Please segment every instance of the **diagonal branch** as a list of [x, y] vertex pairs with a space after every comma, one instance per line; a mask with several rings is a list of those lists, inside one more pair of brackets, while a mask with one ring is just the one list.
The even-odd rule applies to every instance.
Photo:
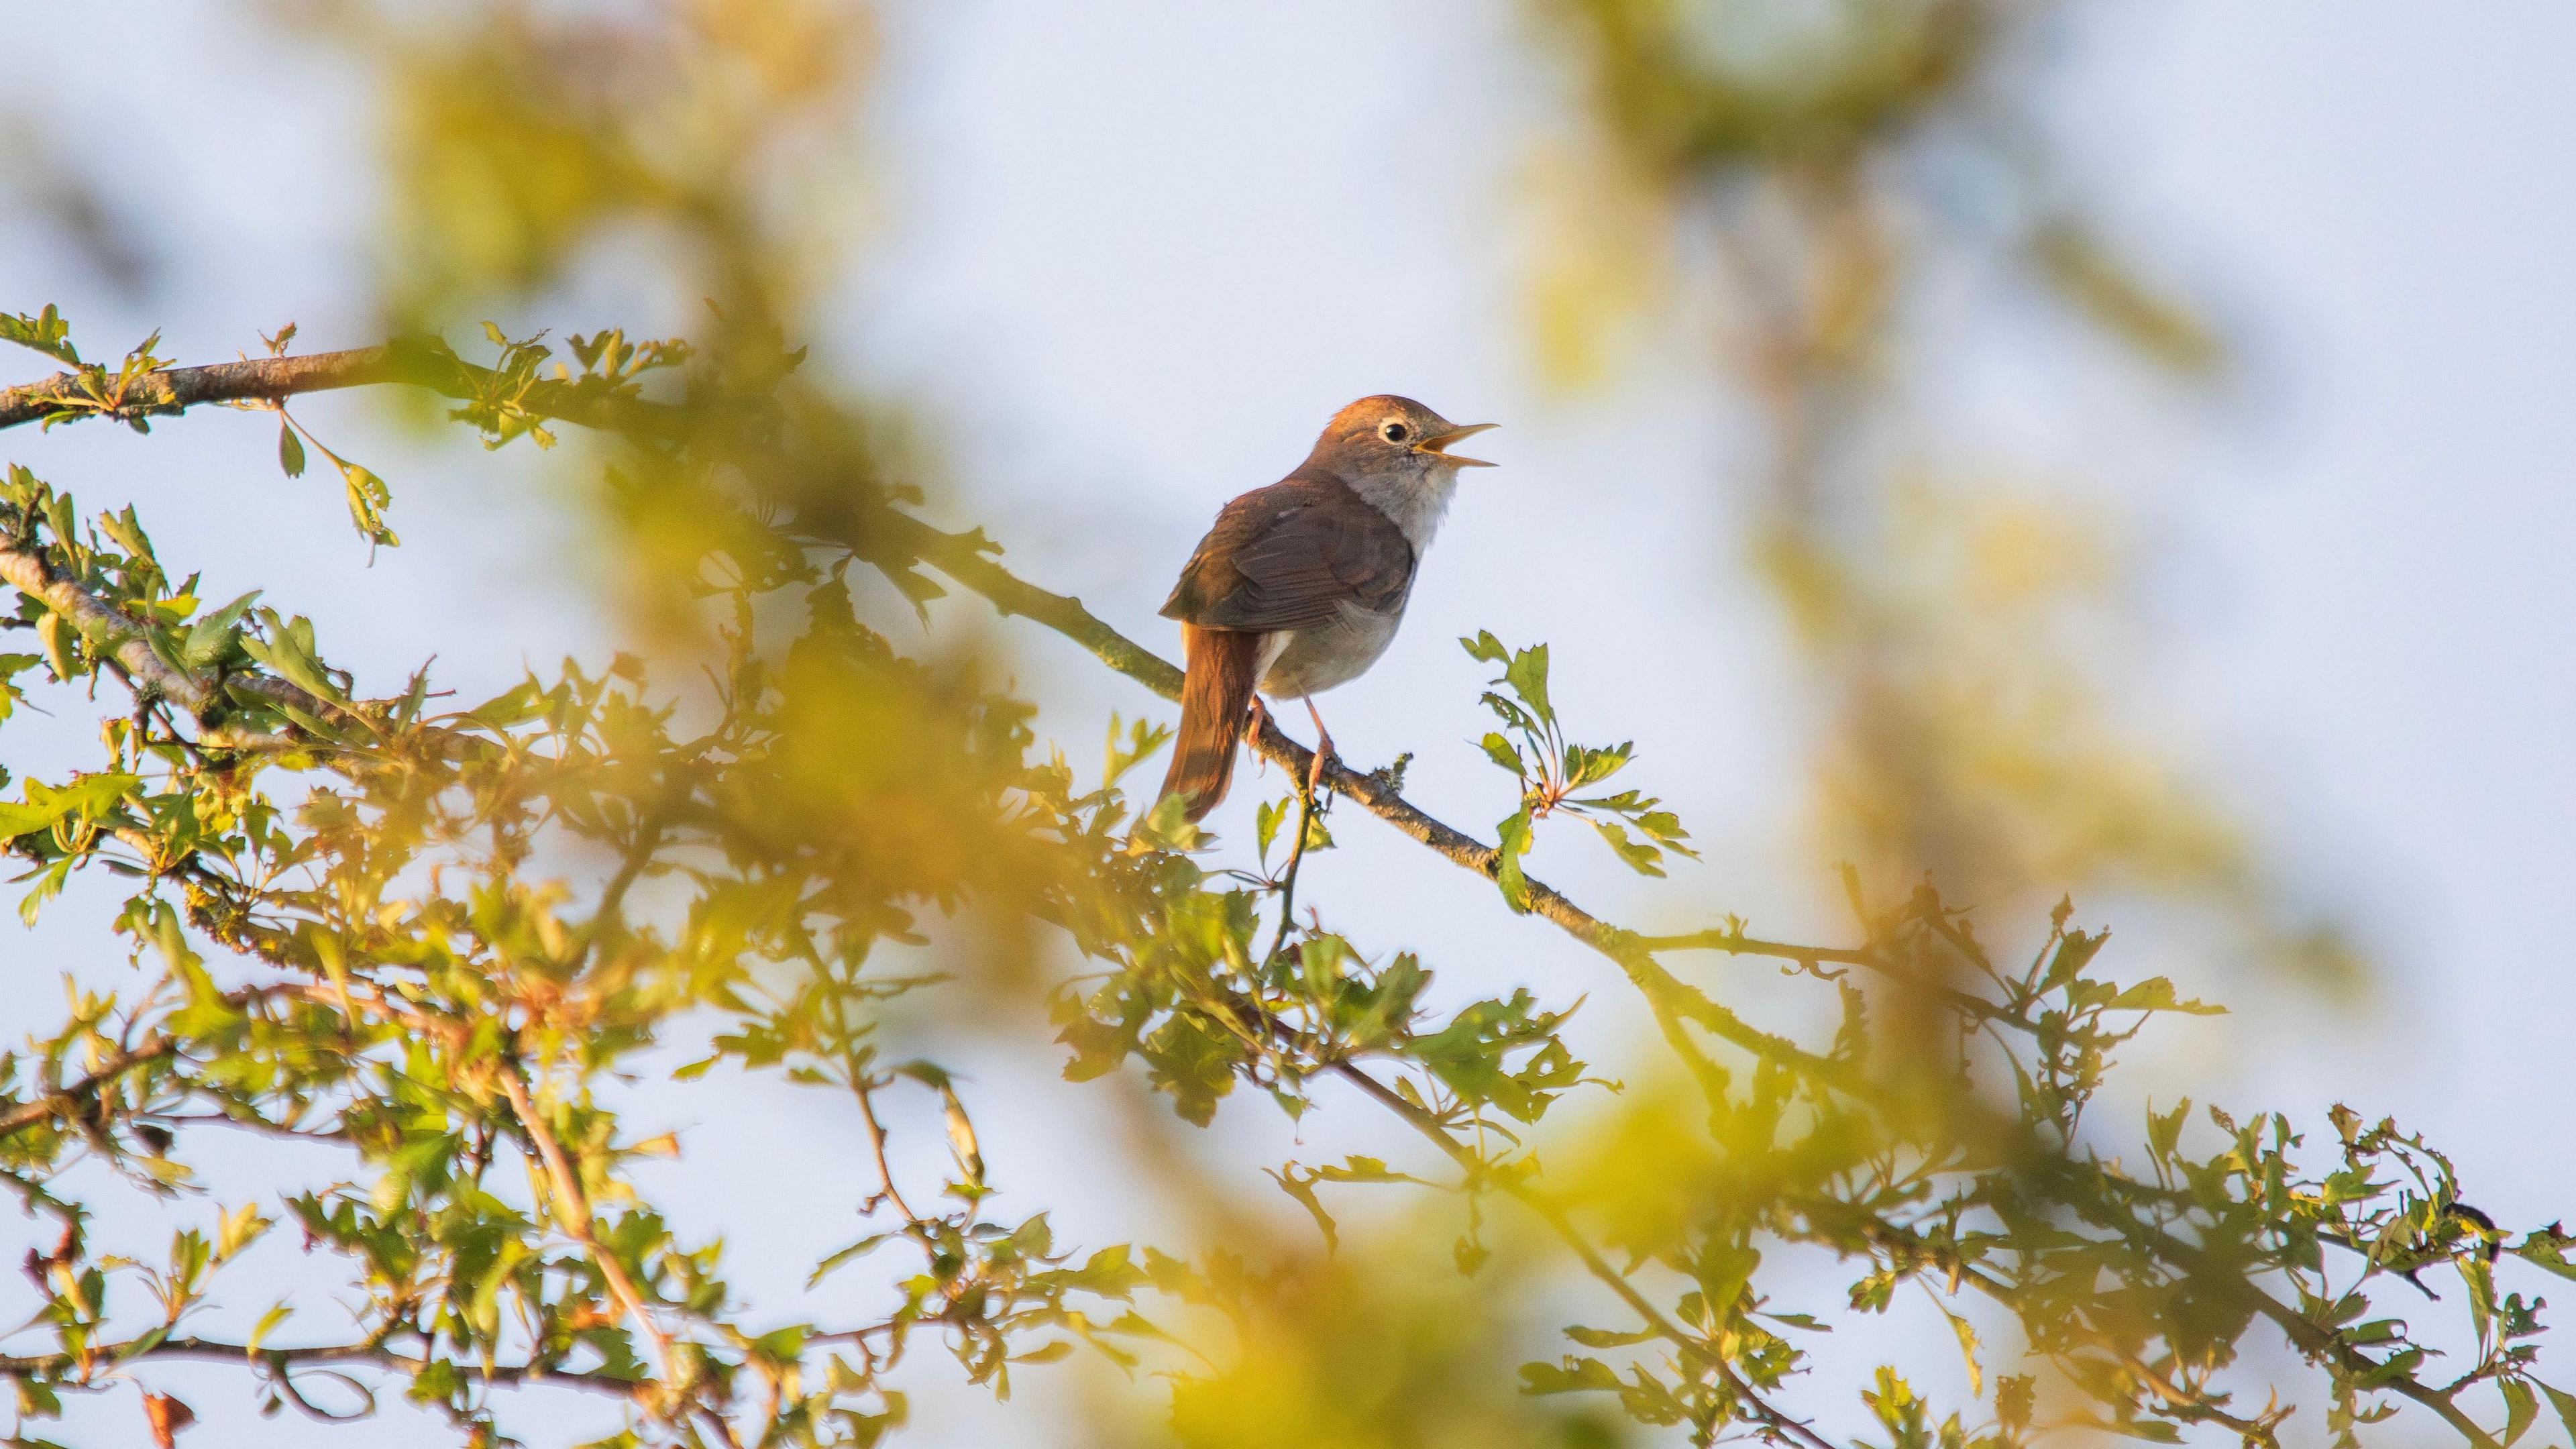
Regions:
[[[988, 600], [1002, 613], [1030, 618], [1083, 646], [1109, 666], [1166, 698], [1178, 697], [1183, 672], [1090, 613], [1078, 598], [1051, 593], [1016, 576], [989, 557], [996, 547], [977, 532], [946, 533], [891, 508], [869, 521], [877, 551], [890, 543]], [[1647, 998], [1670, 1036], [1685, 1018], [1742, 1049], [1780, 1062], [1848, 1092], [1874, 1099], [1880, 1094], [1858, 1074], [1781, 1037], [1756, 1029], [1726, 1008], [1684, 986], [1653, 960], [1648, 939], [1596, 917], [1544, 882], [1528, 878], [1530, 910], [1616, 964]], [[1500, 872], [1500, 852], [1411, 805], [1384, 777], [1352, 771], [1336, 759], [1326, 761], [1322, 776], [1334, 789], [1455, 864], [1493, 881]], [[1314, 756], [1265, 716], [1254, 744], [1262, 755], [1304, 780], [1314, 766]]]
[[[201, 722], [214, 712], [226, 693], [309, 718], [347, 726], [380, 740], [385, 733], [365, 709], [318, 696], [282, 679], [249, 670], [226, 673], [217, 681], [173, 665], [154, 647], [142, 623], [65, 575], [43, 551], [0, 541], [0, 580], [60, 615], [97, 649], [140, 699], [165, 699]], [[231, 749], [253, 750], [335, 743], [295, 726], [287, 735], [273, 735], [231, 723], [203, 727], [195, 743]], [[421, 725], [418, 732], [462, 753], [487, 750], [488, 742], [434, 725]]]

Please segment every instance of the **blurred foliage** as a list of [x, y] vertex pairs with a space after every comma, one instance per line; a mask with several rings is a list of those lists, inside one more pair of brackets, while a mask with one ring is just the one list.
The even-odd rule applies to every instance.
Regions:
[[1781, 601], [1832, 726], [1813, 737], [1815, 824], [1828, 858], [1858, 859], [1881, 889], [1899, 889], [1928, 871], [1965, 899], [2030, 907], [2069, 887], [2105, 886], [2208, 913], [2254, 956], [2351, 985], [2357, 963], [2333, 930], [2292, 906], [2217, 794], [2137, 718], [2118, 522], [2076, 494], [1929, 462], [1940, 423], [1920, 416], [1918, 386], [1968, 353], [1948, 278], [2003, 275], [2021, 283], [1983, 292], [1995, 314], [2042, 297], [2151, 372], [2194, 384], [2224, 378], [2226, 343], [2194, 304], [2154, 278], [2092, 219], [2041, 113], [2047, 54], [2079, 8], [2056, 0], [1531, 0], [1538, 24], [1579, 82], [1581, 104], [1534, 170], [1541, 221], [1531, 275], [1532, 326], [1546, 371], [1568, 385], [1601, 385], [1649, 323], [1704, 319], [1735, 397], [1758, 426], [1757, 466], [1743, 475], [1755, 564]]
[[[394, 160], [388, 312], [438, 362], [450, 421], [510, 457], [586, 479], [634, 650], [533, 675], [494, 698], [458, 701], [423, 666], [397, 693], [368, 698], [332, 659], [333, 622], [201, 595], [133, 508], [85, 510], [55, 481], [13, 465], [0, 485], [0, 570], [22, 651], [0, 655], [0, 717], [93, 708], [95, 754], [61, 778], [0, 777], [0, 835], [24, 917], [58, 901], [75, 875], [120, 894], [132, 973], [71, 973], [51, 1028], [0, 1059], [0, 1181], [41, 1226], [25, 1265], [30, 1319], [0, 1341], [19, 1442], [37, 1443], [66, 1397], [140, 1387], [147, 1432], [193, 1432], [166, 1365], [229, 1365], [268, 1411], [358, 1418], [398, 1399], [492, 1445], [544, 1393], [587, 1398], [609, 1417], [600, 1443], [866, 1446], [901, 1428], [930, 1346], [1001, 1395], [1073, 1354], [1172, 1384], [1153, 1433], [1188, 1445], [1833, 1443], [1817, 1422], [1862, 1422], [1856, 1443], [2008, 1449], [2101, 1428], [2170, 1443], [2188, 1430], [2271, 1444], [2303, 1394], [2324, 1435], [2352, 1444], [2356, 1428], [2414, 1404], [2473, 1446], [2523, 1438], [2545, 1409], [2576, 1434], [2576, 1401], [2538, 1378], [2541, 1303], [2525, 1282], [2576, 1274], [2557, 1226], [2509, 1231], [2469, 1203], [2431, 1145], [2338, 1107], [2323, 1115], [2173, 1106], [2130, 1125], [2087, 1119], [2119, 1053], [2152, 1019], [2212, 1011], [2161, 979], [2119, 980], [2064, 901], [2008, 957], [1932, 887], [1846, 875], [1853, 937], [1843, 946], [1708, 931], [1648, 938], [1588, 915], [1524, 869], [1530, 840], [1572, 818], [1656, 876], [1690, 832], [1640, 786], [1600, 793], [1633, 753], [1570, 740], [1544, 647], [1462, 642], [1500, 670], [1478, 746], [1510, 778], [1498, 851], [1430, 821], [1400, 799], [1401, 766], [1327, 779], [1609, 960], [1659, 1035], [1621, 1061], [1580, 1061], [1565, 1029], [1580, 1000], [1528, 990], [1460, 1001], [1436, 973], [1465, 965], [1334, 927], [1337, 902], [1294, 895], [1299, 862], [1329, 847], [1328, 800], [1265, 804], [1252, 852], [1189, 836], [1123, 783], [1165, 740], [1113, 716], [1096, 775], [1039, 742], [1032, 710], [942, 600], [952, 584], [1085, 646], [1168, 696], [1174, 671], [1080, 608], [1002, 571], [981, 532], [942, 533], [921, 521], [927, 498], [887, 411], [810, 361], [817, 236], [793, 206], [839, 161], [814, 148], [857, 113], [865, 19], [843, 9], [696, 2], [631, 12], [321, 8], [328, 32], [378, 79]], [[2161, 859], [2180, 876], [2236, 848], [2181, 805], [2079, 752], [2036, 763], [1966, 725], [1997, 696], [1930, 666], [1928, 650], [1991, 649], [1999, 675], [2053, 638], [2049, 599], [2100, 586], [2100, 559], [2047, 508], [1957, 512], [1947, 499], [1867, 511], [1905, 567], [1866, 588], [1962, 589], [1901, 667], [1870, 671], [1924, 721], [1900, 746], [1982, 761], [1970, 781], [2033, 814], [2102, 791], [2054, 833], [1969, 852], [1914, 812], [1942, 796], [1882, 794], [1861, 747], [1849, 786], [1969, 881], [2098, 873], [2100, 858]], [[1301, 1123], [1269, 1182], [1302, 1215], [1292, 1236], [1223, 1188], [1225, 1232], [1214, 1243], [1066, 1242], [1046, 1213], [996, 1213], [990, 1091], [913, 1051], [906, 1013], [1000, 1020], [1007, 993], [1039, 997], [1068, 1094], [1124, 1083], [1205, 1127], [1229, 1101]], [[816, 1149], [863, 1164], [851, 1236], [795, 1286], [736, 1281], [720, 1244], [675, 1229], [638, 1169], [726, 1125], [679, 1136], [643, 1130], [635, 1079], [770, 1076], [832, 1095], [847, 1134]], [[1991, 19], [1975, 6], [1806, 8], [1876, 18], [1868, 47], [1802, 28], [1775, 41], [1829, 84], [1642, 81], [1620, 121], [1675, 169], [1745, 155], [1827, 163], [1973, 76]], [[440, 333], [469, 312], [540, 304], [644, 228], [656, 278], [715, 320], [683, 341]], [[46, 306], [4, 335], [71, 370], [11, 396], [26, 416], [66, 427], [170, 412], [151, 342], [114, 367], [83, 361], [70, 322]], [[285, 411], [327, 374], [289, 330], [227, 376], [234, 405], [280, 413], [279, 467], [341, 471], [358, 537], [383, 549], [398, 485], [328, 449]], [[1842, 580], [1856, 533], [1779, 531], [1808, 625], [1840, 657], [1896, 650], [1897, 593], [1868, 593]], [[1817, 1353], [1821, 1333], [1921, 1301], [1957, 1341], [1967, 1392], [1918, 1363], [1846, 1367]], [[1809, 998], [1803, 1031], [1770, 1031], [1669, 963], [1713, 954], [1775, 962]], [[1660, 65], [1677, 7], [1584, 12], [1625, 64]], [[279, 1139], [332, 1164], [218, 1192], [204, 1168], [259, 1163], [242, 1137]], [[2088, 696], [2005, 691], [2011, 729], [2054, 742]], [[1367, 1112], [1423, 1146], [1405, 1161], [1332, 1146], [1333, 1127]], [[263, 1253], [291, 1223], [328, 1285], [280, 1295]], [[934, 1171], [888, 1153], [894, 1126], [937, 1124], [948, 1160]], [[1959, 621], [1984, 608], [2021, 622], [1978, 636]]]

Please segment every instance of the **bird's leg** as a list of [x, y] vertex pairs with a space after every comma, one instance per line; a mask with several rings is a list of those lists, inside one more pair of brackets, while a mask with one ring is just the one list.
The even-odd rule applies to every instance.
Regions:
[[1257, 747], [1261, 733], [1269, 721], [1269, 715], [1261, 696], [1256, 692], [1252, 696], [1247, 713], [1243, 739], [1246, 744]]
[[1336, 758], [1336, 751], [1329, 733], [1309, 697], [1301, 696], [1317, 731], [1318, 743], [1310, 768], [1308, 784], [1310, 793], [1318, 790], [1328, 761]]

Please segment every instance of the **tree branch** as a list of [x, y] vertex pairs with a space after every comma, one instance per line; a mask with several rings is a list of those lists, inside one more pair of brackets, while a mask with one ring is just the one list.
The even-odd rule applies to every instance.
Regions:
[[497, 1075], [515, 1115], [534, 1147], [553, 1191], [555, 1214], [569, 1236], [586, 1251], [600, 1269], [622, 1311], [648, 1339], [654, 1349], [666, 1392], [683, 1393], [672, 1339], [653, 1316], [641, 1292], [621, 1261], [600, 1243], [593, 1232], [591, 1210], [575, 1169], [536, 1109], [515, 1065], [505, 1063]]
[[[137, 379], [127, 394], [132, 416], [174, 413], [198, 404], [243, 401], [277, 401], [295, 394], [395, 381], [390, 364], [391, 344], [359, 349], [156, 371]], [[68, 371], [31, 383], [0, 391], [0, 429], [37, 421], [90, 401], [82, 386], [84, 371]]]
[[[170, 664], [155, 650], [141, 623], [64, 575], [40, 549], [29, 550], [0, 541], [0, 580], [37, 600], [72, 624], [114, 667], [138, 696], [168, 700], [199, 721], [223, 702], [216, 683]], [[287, 681], [245, 670], [222, 677], [220, 690], [253, 698], [272, 707], [344, 725], [381, 739], [379, 725], [361, 708], [315, 695]], [[316, 739], [300, 727], [283, 736], [230, 725], [204, 726], [194, 744], [238, 750], [271, 750], [308, 745], [339, 746], [338, 741]], [[487, 749], [487, 742], [452, 730], [424, 725], [420, 732], [464, 753]]]
[[78, 1111], [112, 1080], [135, 1068], [172, 1056], [178, 1050], [174, 1042], [157, 1034], [147, 1038], [141, 1045], [109, 1057], [83, 1078], [68, 1086], [0, 1112], [0, 1139], [32, 1124]]
[[[93, 374], [76, 370], [0, 391], [0, 430], [67, 414], [136, 418], [177, 413], [204, 404], [275, 402], [300, 394], [379, 384], [414, 385], [461, 401], [481, 398], [496, 383], [499, 374], [459, 359], [437, 339], [404, 339], [366, 348], [157, 370], [134, 380], [117, 408], [99, 409], [82, 385]], [[590, 380], [539, 380], [518, 401], [526, 410], [587, 427], [668, 436], [678, 428], [679, 410], [618, 393]]]
[[[870, 520], [874, 546], [893, 544], [991, 602], [1002, 613], [1030, 618], [1082, 645], [1109, 666], [1168, 699], [1178, 697], [1184, 673], [1093, 615], [1077, 598], [1051, 593], [1017, 577], [989, 557], [997, 548], [978, 530], [962, 534], [944, 532], [891, 508]], [[1686, 988], [1653, 960], [1646, 938], [1595, 917], [1534, 876], [1527, 881], [1531, 911], [1615, 963], [1646, 996], [1671, 1034], [1685, 1018], [1748, 1052], [1774, 1059], [1846, 1091], [1876, 1100], [1882, 1095], [1854, 1071], [1744, 1022], [1737, 1014]], [[1417, 809], [1381, 776], [1355, 772], [1336, 759], [1326, 762], [1322, 778], [1336, 790], [1451, 862], [1493, 881], [1499, 876], [1499, 851]], [[1254, 747], [1299, 779], [1309, 778], [1314, 754], [1286, 735], [1266, 713]]]
[[[348, 1364], [377, 1366], [416, 1376], [429, 1362], [368, 1343], [286, 1348], [259, 1347], [193, 1338], [168, 1338], [137, 1352], [131, 1344], [98, 1346], [89, 1357], [125, 1363], [141, 1358], [263, 1363], [275, 1366]], [[449, 1361], [465, 1378], [496, 1387], [532, 1387], [553, 1382], [632, 1399], [644, 1385], [594, 1372], [553, 1368], [534, 1363], [481, 1365], [467, 1358]], [[0, 1356], [0, 1377], [31, 1379], [56, 1378], [80, 1365], [80, 1359], [72, 1354], [17, 1357]]]

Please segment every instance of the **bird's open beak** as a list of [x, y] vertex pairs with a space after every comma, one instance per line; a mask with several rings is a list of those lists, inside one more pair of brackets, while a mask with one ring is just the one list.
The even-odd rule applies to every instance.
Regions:
[[1497, 466], [1489, 461], [1450, 455], [1446, 450], [1452, 445], [1476, 434], [1495, 428], [1497, 424], [1485, 423], [1455, 427], [1421, 440], [1416, 446], [1416, 451], [1439, 456], [1445, 461], [1460, 466]]

